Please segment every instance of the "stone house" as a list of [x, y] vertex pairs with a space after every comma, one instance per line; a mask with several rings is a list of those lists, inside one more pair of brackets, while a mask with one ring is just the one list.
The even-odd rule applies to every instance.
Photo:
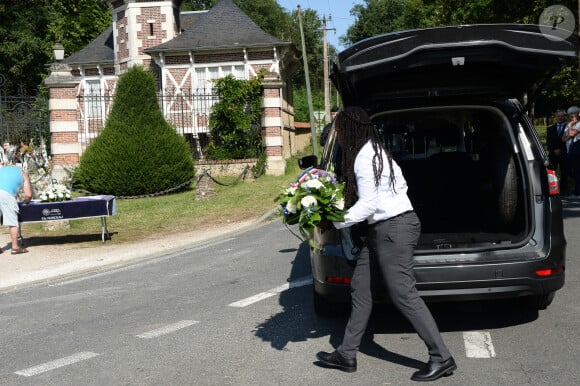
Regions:
[[266, 72], [263, 83], [262, 131], [267, 158], [269, 174], [284, 174], [285, 159], [299, 151], [308, 143], [309, 132], [295, 127], [289, 78], [299, 65], [296, 49], [292, 43], [277, 39], [261, 29], [230, 0], [221, 0], [210, 11], [196, 12], [180, 12], [184, 0], [115, 0], [108, 2], [112, 10], [113, 21], [111, 26], [86, 47], [64, 59], [52, 64], [45, 84], [49, 89], [49, 108], [53, 173], [57, 178], [65, 175], [66, 170], [78, 164], [81, 155], [91, 139], [98, 135], [103, 126], [110, 108], [118, 77], [131, 66], [142, 65], [157, 75], [162, 110], [166, 118], [176, 126], [194, 148], [201, 148], [209, 132], [207, 125], [212, 104], [217, 100], [208, 93], [213, 80], [230, 74], [239, 79], [250, 79], [264, 68]]

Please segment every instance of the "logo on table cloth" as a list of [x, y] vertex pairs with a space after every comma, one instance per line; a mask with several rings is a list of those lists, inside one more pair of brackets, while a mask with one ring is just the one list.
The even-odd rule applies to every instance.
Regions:
[[56, 220], [63, 219], [64, 217], [61, 212], [61, 210], [57, 208], [51, 209], [46, 208], [42, 210], [42, 216], [41, 221]]

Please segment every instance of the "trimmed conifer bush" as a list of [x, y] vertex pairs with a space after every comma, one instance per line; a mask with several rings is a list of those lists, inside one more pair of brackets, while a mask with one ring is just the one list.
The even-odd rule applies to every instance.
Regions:
[[73, 187], [100, 194], [110, 194], [118, 196], [132, 196], [161, 192], [180, 185], [194, 177], [194, 165], [190, 149], [184, 138], [164, 119], [158, 104], [156, 95], [155, 76], [141, 67], [135, 66], [120, 76], [111, 113], [100, 135], [92, 141], [81, 158], [79, 165], [73, 173]]

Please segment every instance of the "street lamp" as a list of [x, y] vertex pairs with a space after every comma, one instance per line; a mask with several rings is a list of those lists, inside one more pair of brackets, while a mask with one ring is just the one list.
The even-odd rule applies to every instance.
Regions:
[[64, 46], [60, 43], [55, 43], [53, 47], [53, 52], [55, 60], [58, 62], [62, 61], [64, 58], [64, 50], [65, 52]]

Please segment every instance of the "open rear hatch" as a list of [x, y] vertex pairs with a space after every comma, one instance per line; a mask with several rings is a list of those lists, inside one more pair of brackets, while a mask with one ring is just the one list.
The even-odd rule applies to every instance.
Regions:
[[389, 33], [360, 41], [339, 54], [334, 64], [332, 79], [340, 93], [345, 105], [355, 104], [369, 106], [380, 104], [397, 105], [408, 103], [416, 104], [428, 98], [461, 95], [499, 97], [520, 97], [534, 85], [544, 80], [576, 58], [578, 46], [576, 35], [572, 35], [566, 40], [548, 35], [536, 25], [498, 24], [486, 24], [433, 28]]
[[520, 116], [521, 110], [506, 100], [520, 97], [576, 58], [578, 44], [575, 35], [566, 40], [545, 35], [538, 25], [488, 24], [436, 28], [397, 32], [370, 38], [359, 42], [339, 54], [335, 63], [332, 77], [345, 105], [360, 105], [368, 110], [385, 143], [401, 167], [409, 187], [408, 193], [422, 223], [422, 235], [417, 251], [422, 252], [451, 249], [468, 251], [513, 248], [524, 246], [535, 231], [534, 216], [540, 216], [542, 204], [532, 200], [534, 171], [541, 157], [525, 157], [531, 151], [529, 134]]

